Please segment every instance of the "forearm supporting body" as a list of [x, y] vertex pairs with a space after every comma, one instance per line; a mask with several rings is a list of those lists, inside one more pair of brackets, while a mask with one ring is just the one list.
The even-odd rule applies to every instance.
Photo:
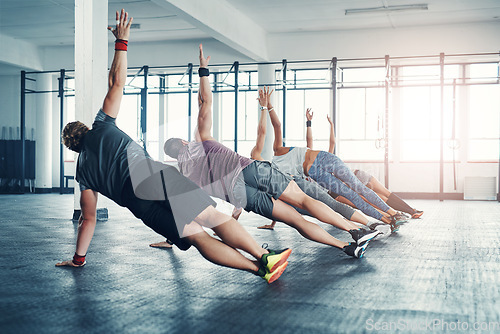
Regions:
[[81, 255], [86, 255], [88, 249], [93, 236], [96, 224], [96, 219], [95, 218], [91, 219], [85, 219], [81, 220], [81, 222], [78, 227], [78, 234], [76, 248], [76, 254]]

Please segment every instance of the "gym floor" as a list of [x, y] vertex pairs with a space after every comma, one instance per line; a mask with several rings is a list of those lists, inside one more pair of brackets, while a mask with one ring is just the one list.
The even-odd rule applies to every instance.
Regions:
[[[439, 332], [477, 332], [500, 332], [500, 227], [500, 204], [496, 202], [440, 201], [412, 200], [410, 204], [425, 212], [422, 218], [403, 225], [397, 234], [371, 242], [364, 258], [359, 260], [348, 257], [340, 250], [306, 240], [293, 229], [279, 223], [274, 231], [255, 229], [269, 221], [252, 214], [244, 213], [239, 220], [259, 243], [268, 243], [270, 248], [293, 248], [288, 268], [278, 281], [270, 285], [250, 274], [213, 265], [207, 261], [193, 248], [185, 252], [175, 249], [162, 250], [150, 248], [147, 244], [163, 240], [136, 219], [127, 210], [105, 201], [111, 218], [106, 222], [99, 222], [83, 268], [57, 268], [54, 263], [71, 258], [74, 251], [77, 224], [70, 220], [73, 210], [73, 195], [44, 194], [0, 195], [0, 222], [2, 231], [0, 245], [0, 333], [239, 333], [381, 333], [434, 331]], [[349, 234], [322, 223], [322, 227], [341, 240], [350, 241]]]

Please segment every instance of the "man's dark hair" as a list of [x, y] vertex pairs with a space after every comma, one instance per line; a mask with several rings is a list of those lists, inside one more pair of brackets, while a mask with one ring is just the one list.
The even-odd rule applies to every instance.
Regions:
[[62, 142], [66, 147], [75, 152], [80, 153], [83, 144], [83, 140], [89, 129], [86, 125], [78, 121], [74, 121], [76, 122], [71, 122], [67, 124], [63, 130], [61, 135], [62, 139]]
[[178, 138], [170, 138], [165, 142], [164, 147], [164, 152], [171, 157], [177, 159], [179, 154], [179, 151], [183, 148], [184, 144], [182, 143], [182, 139]]

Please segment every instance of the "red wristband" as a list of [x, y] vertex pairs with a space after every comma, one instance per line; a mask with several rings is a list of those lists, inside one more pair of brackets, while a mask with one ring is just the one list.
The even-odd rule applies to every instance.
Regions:
[[117, 39], [115, 42], [115, 51], [127, 51], [128, 43], [128, 41], [127, 40]]
[[76, 265], [83, 265], [85, 263], [85, 259], [86, 255], [82, 256], [78, 255], [75, 251], [72, 262]]

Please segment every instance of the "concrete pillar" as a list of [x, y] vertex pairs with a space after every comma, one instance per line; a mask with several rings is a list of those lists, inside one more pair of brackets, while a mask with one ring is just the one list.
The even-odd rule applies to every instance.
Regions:
[[[268, 86], [272, 89], [275, 88], [275, 65], [266, 64], [264, 65], [258, 65], [258, 83], [259, 87]], [[274, 133], [272, 125], [269, 116], [267, 118], [267, 129], [264, 147], [261, 155], [263, 159], [271, 161], [274, 154], [273, 149]], [[271, 97], [271, 102], [274, 107], [275, 105], [276, 97], [276, 93], [275, 91]], [[259, 120], [261, 114], [259, 111]], [[277, 110], [274, 111], [278, 112]]]
[[[213, 117], [212, 122], [212, 135], [217, 141], [222, 142], [221, 127], [221, 112], [222, 98], [221, 93], [217, 93], [215, 89], [215, 82], [211, 82], [212, 89], [213, 93], [212, 108], [212, 113]], [[220, 81], [223, 74], [220, 73], [215, 76], [215, 81]], [[199, 106], [196, 104], [197, 108]]]
[[[96, 114], [102, 104], [108, 89], [108, 37], [109, 31], [106, 29], [108, 25], [108, 0], [75, 0], [75, 109], [76, 119], [91, 127]], [[79, 202], [80, 198], [79, 185], [75, 182], [75, 199], [74, 203], [75, 211], [74, 219], [80, 208]], [[98, 219], [100, 214], [98, 209]], [[99, 209], [100, 203], [97, 204]]]
[[[36, 130], [35, 134], [36, 146], [36, 165], [35, 186], [37, 191], [46, 192], [51, 192], [52, 186], [52, 133], [52, 93], [44, 93], [42, 94], [36, 94]], [[37, 76], [37, 90], [42, 91], [48, 91], [52, 90], [52, 74], [41, 74]]]

